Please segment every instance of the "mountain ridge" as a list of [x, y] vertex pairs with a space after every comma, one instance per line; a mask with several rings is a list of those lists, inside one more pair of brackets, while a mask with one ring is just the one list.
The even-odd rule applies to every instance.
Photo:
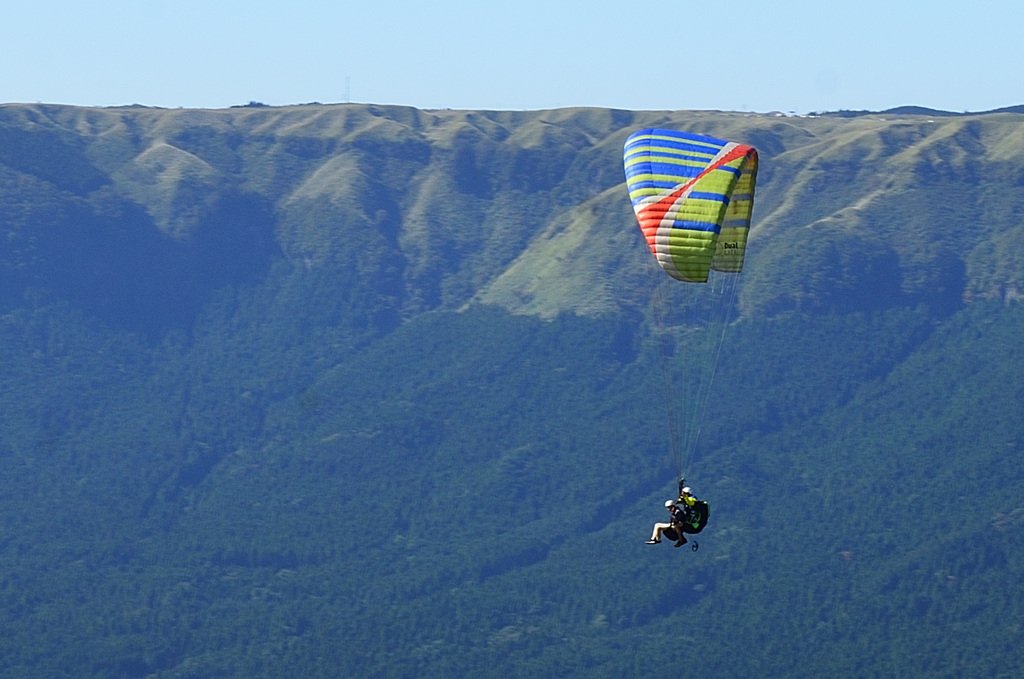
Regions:
[[[627, 276], [632, 262], [596, 264], [608, 256], [604, 240], [627, 239], [629, 219], [621, 199], [620, 143], [633, 127], [664, 125], [746, 141], [758, 147], [764, 159], [752, 238], [754, 280], [759, 246], [771, 250], [765, 236], [782, 231], [799, 241], [799, 228], [819, 241], [852, 236], [874, 250], [887, 240], [899, 262], [901, 294], [926, 298], [936, 285], [933, 277], [950, 275], [944, 259], [959, 258], [965, 267], [962, 296], [1020, 295], [1022, 264], [1004, 256], [995, 271], [971, 263], [972, 252], [992, 250], [988, 228], [964, 227], [957, 240], [931, 226], [940, 219], [1009, 228], [1022, 207], [1012, 202], [1005, 216], [985, 213], [990, 199], [982, 194], [955, 204], [955, 187], [967, 184], [1012, 193], [1024, 165], [1021, 118], [1015, 113], [963, 115], [938, 121], [916, 114], [897, 118], [778, 118], [763, 115], [693, 112], [634, 112], [576, 109], [530, 112], [421, 111], [396, 106], [346, 105], [192, 111], [4, 105], [1, 110], [8, 157], [16, 148], [20, 161], [8, 165], [18, 177], [51, 185], [70, 199], [54, 198], [102, 214], [103, 204], [145, 211], [162, 237], [186, 244], [224, 203], [246, 204], [275, 230], [269, 245], [290, 260], [314, 267], [332, 257], [361, 257], [367, 270], [383, 276], [407, 315], [434, 308], [458, 308], [475, 296], [548, 317], [566, 310], [589, 313], [616, 307], [615, 296], [548, 295], [542, 302], [511, 292], [516, 278], [550, 281], [543, 289], [603, 289], [602, 276]], [[743, 313], [755, 313], [767, 291], [741, 292]], [[912, 239], [897, 236], [886, 215], [904, 212]], [[553, 259], [544, 250], [555, 247], [566, 269], [529, 270]], [[799, 305], [815, 291], [788, 289], [775, 294]], [[65, 164], [82, 178], [53, 184]], [[459, 262], [459, 276], [438, 268], [437, 262]], [[515, 227], [525, 219], [543, 221], [542, 229]], [[42, 164], [71, 150], [58, 167]], [[365, 224], [347, 229], [323, 228], [327, 224]], [[583, 201], [591, 201], [584, 212], [572, 212]], [[952, 289], [946, 304], [958, 305]], [[826, 212], [807, 208], [828, 204]]]

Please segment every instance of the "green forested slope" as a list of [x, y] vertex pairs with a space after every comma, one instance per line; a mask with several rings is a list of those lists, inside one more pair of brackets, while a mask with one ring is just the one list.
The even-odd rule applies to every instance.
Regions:
[[[1024, 393], [1020, 283], [1021, 116], [792, 119], [721, 114], [573, 110], [520, 113], [427, 111], [366, 106], [190, 111], [3, 106], [0, 114], [0, 669], [22, 677], [645, 676], [681, 668], [706, 676], [1015, 676], [1021, 668]], [[690, 481], [713, 508], [698, 552], [642, 545], [673, 485], [657, 359], [650, 350], [647, 279], [621, 178], [620, 143], [631, 129], [655, 123], [754, 142], [763, 153], [755, 238], [712, 398], [730, 414], [712, 418]]]

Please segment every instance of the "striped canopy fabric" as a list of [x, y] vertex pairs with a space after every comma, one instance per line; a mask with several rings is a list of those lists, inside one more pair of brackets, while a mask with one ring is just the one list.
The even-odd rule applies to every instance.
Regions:
[[707, 282], [710, 270], [737, 273], [742, 269], [753, 204], [758, 160], [757, 152], [753, 147], [706, 136], [661, 129], [645, 129], [630, 135], [624, 146], [624, 164], [628, 190], [641, 229], [652, 252], [663, 269], [675, 279], [690, 282]]

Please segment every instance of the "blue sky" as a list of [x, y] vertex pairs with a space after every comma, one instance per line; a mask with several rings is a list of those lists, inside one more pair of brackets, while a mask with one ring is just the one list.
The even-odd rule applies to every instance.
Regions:
[[633, 109], [707, 109], [798, 112], [918, 105], [956, 111], [977, 111], [1024, 103], [1024, 0], [847, 0], [727, 0], [640, 2], [521, 0], [514, 3], [364, 0], [293, 0], [286, 2], [223, 0], [8, 0], [0, 27], [0, 102], [38, 102], [104, 106], [138, 104], [167, 107], [221, 108], [254, 100], [273, 105], [347, 101], [410, 105], [421, 108], [522, 109], [593, 106]]

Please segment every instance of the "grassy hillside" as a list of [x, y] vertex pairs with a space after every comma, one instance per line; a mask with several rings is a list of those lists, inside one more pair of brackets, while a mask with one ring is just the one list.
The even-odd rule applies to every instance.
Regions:
[[[928, 304], [954, 310], [964, 298], [1016, 298], [1024, 275], [1018, 244], [1022, 210], [1019, 186], [1024, 168], [1024, 116], [1010, 113], [934, 118], [925, 115], [795, 118], [695, 112], [638, 112], [580, 109], [528, 112], [429, 111], [360, 105], [248, 108], [214, 111], [0, 105], [0, 206], [7, 238], [0, 263], [5, 274], [3, 305], [17, 304], [24, 288], [52, 290], [62, 299], [75, 294], [81, 280], [102, 289], [106, 306], [92, 310], [131, 328], [187, 327], [216, 288], [261, 280], [271, 260], [282, 257], [293, 266], [358, 276], [356, 305], [392, 309], [399, 317], [375, 319], [386, 328], [425, 310], [458, 308], [474, 299], [549, 318], [563, 311], [601, 315], [635, 304], [635, 250], [639, 248], [623, 193], [621, 143], [634, 128], [661, 125], [742, 140], [758, 147], [762, 156], [751, 263], [739, 303], [747, 315], [797, 310], [854, 310], [872, 303]], [[172, 293], [174, 300], [164, 317], [154, 318], [155, 300]], [[95, 294], [77, 302], [99, 304]]]
[[[1011, 113], [933, 118], [924, 115], [790, 118], [699, 112], [635, 112], [583, 109], [531, 112], [430, 111], [358, 105], [196, 111], [0, 105], [0, 603], [0, 671], [18, 677], [651, 676], [670, 666], [705, 676], [1015, 676], [1024, 666], [1022, 631], [1024, 380], [1019, 295], [1023, 116]], [[622, 184], [621, 143], [631, 130], [653, 124], [709, 133], [755, 144], [763, 158], [751, 249], [714, 384], [712, 409], [690, 480], [713, 510], [698, 551], [642, 544], [674, 486], [645, 255]]]

